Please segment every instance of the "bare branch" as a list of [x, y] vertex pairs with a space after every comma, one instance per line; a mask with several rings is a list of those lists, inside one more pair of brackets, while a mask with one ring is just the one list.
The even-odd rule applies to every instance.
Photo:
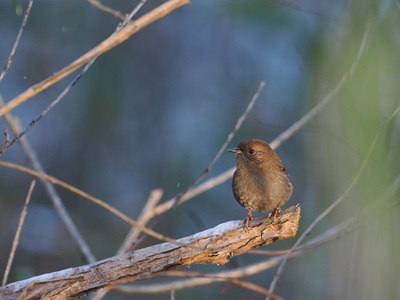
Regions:
[[147, 1], [148, 0], [140, 0], [140, 1], [127, 17], [128, 20], [131, 20], [133, 17], [140, 9]]
[[284, 257], [277, 257], [268, 260], [264, 260], [260, 262], [232, 270], [219, 272], [208, 274], [204, 274], [198, 278], [194, 278], [164, 283], [153, 284], [131, 285], [119, 286], [115, 289], [123, 293], [136, 294], [153, 294], [164, 293], [172, 290], [180, 290], [215, 283], [215, 278], [223, 278], [226, 280], [251, 276], [272, 268], [278, 265], [283, 258]]
[[33, 190], [36, 182], [33, 180], [30, 186], [25, 202], [20, 218], [15, 236], [13, 242], [12, 247], [7, 264], [4, 274], [2, 283], [2, 287], [6, 285], [13, 261], [19, 242], [20, 235], [24, 224], [27, 213], [28, 206], [30, 201]]
[[103, 4], [96, 0], [85, 0], [88, 2], [94, 7], [102, 11], [110, 14], [119, 19], [124, 20], [125, 18], [124, 14], [123, 14], [119, 11], [109, 7]]
[[171, 12], [181, 6], [189, 3], [189, 0], [171, 0], [161, 5], [135, 21], [130, 23], [120, 31], [114, 34], [61, 70], [44, 80], [32, 86], [22, 93], [7, 103], [4, 107], [0, 108], [0, 117], [7, 113], [55, 83], [59, 81], [96, 57], [105, 53], [127, 40], [134, 34], [150, 24], [164, 17]]
[[165, 243], [138, 250], [100, 261], [93, 264], [42, 275], [10, 284], [0, 289], [0, 298], [25, 300], [32, 299], [64, 299], [83, 295], [103, 287], [123, 284], [154, 276], [155, 274], [195, 264], [226, 264], [231, 257], [242, 254], [253, 248], [269, 244], [277, 240], [294, 237], [297, 231], [300, 214], [300, 206], [287, 208], [273, 223], [268, 217], [259, 218], [253, 221], [249, 230], [243, 230], [242, 221], [231, 221], [194, 235], [177, 240], [180, 245], [172, 243]]
[[305, 115], [299, 120], [293, 124], [270, 143], [270, 146], [274, 149], [279, 147], [281, 143], [288, 139], [304, 127], [304, 125], [317, 115], [328, 103], [334, 99], [334, 97], [341, 89], [347, 81], [349, 77], [353, 74], [361, 59], [365, 51], [366, 45], [370, 38], [373, 27], [373, 25], [368, 25], [365, 31], [357, 54], [354, 61], [347, 72], [344, 75], [333, 89], [314, 107]]
[[[143, 225], [147, 224], [144, 221], [146, 216], [153, 211], [155, 206], [158, 204], [161, 199], [163, 194], [163, 190], [161, 189], [155, 189], [153, 190], [152, 190], [149, 196], [148, 200], [137, 220], [139, 224]], [[121, 254], [129, 250], [135, 239], [139, 236], [140, 232], [136, 227], [134, 227], [130, 229], [130, 230], [120, 248], [117, 252], [117, 254]]]
[[[265, 81], [261, 81], [256, 92], [247, 106], [244, 112], [238, 119], [233, 130], [229, 134], [226, 140], [217, 153], [208, 165], [194, 182], [188, 189], [188, 191], [198, 184], [205, 176], [209, 174], [212, 168], [217, 161], [225, 150], [233, 138], [241, 127], [243, 123], [254, 106], [259, 97], [261, 92], [265, 85]], [[179, 200], [176, 201], [179, 203]]]
[[15, 53], [20, 41], [22, 35], [29, 16], [33, 4], [33, 0], [30, 0], [29, 2], [22, 21], [17, 37], [11, 51], [6, 64], [3, 68], [3, 70], [0, 75], [0, 82], [1, 82], [8, 70], [12, 63]]

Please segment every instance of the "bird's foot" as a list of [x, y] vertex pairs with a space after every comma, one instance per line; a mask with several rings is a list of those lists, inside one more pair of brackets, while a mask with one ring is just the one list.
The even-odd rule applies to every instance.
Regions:
[[243, 222], [243, 226], [246, 231], [247, 231], [248, 227], [249, 229], [250, 221], [254, 219], [253, 215], [252, 217], [252, 212], [253, 211], [249, 210], [246, 218]]
[[282, 210], [278, 207], [279, 208], [275, 208], [268, 216], [268, 218], [272, 218], [272, 221], [275, 222], [277, 217], [277, 216], [281, 214]]

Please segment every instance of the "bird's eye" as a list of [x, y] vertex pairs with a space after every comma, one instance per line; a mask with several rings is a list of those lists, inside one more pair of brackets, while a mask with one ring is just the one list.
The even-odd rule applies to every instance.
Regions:
[[249, 151], [249, 154], [253, 155], [255, 152], [255, 150], [253, 149], [249, 149], [248, 153]]

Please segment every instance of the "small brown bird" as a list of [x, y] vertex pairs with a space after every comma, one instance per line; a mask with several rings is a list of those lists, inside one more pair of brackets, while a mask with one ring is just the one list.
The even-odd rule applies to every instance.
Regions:
[[240, 142], [237, 148], [227, 150], [236, 154], [236, 170], [233, 175], [232, 186], [233, 193], [235, 198], [241, 205], [249, 210], [244, 224], [248, 227], [251, 219], [253, 220], [252, 211], [264, 212], [269, 210], [274, 209], [272, 214], [274, 218], [280, 211], [280, 207], [288, 201], [292, 194], [293, 187], [289, 180], [287, 172], [280, 158], [266, 142], [255, 139], [252, 139]]

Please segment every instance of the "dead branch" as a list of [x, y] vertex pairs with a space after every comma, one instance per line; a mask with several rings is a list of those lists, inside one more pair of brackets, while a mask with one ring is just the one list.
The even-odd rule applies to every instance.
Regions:
[[11, 268], [17, 248], [19, 241], [22, 229], [25, 222], [26, 217], [28, 209], [28, 207], [34, 187], [35, 187], [36, 182], [37, 181], [33, 180], [29, 189], [22, 212], [20, 218], [18, 226], [17, 231], [14, 238], [11, 251], [10, 252], [9, 257], [4, 274], [2, 284], [2, 286], [6, 285]]
[[278, 240], [294, 237], [297, 231], [300, 214], [300, 206], [295, 206], [287, 209], [274, 221], [267, 217], [258, 218], [251, 223], [251, 227], [247, 230], [242, 229], [242, 221], [230, 221], [208, 230], [177, 240], [177, 243], [164, 243], [106, 259], [92, 264], [46, 274], [10, 284], [0, 289], [0, 298], [9, 300], [18, 299], [22, 300], [35, 299], [66, 299], [83, 295], [101, 288], [132, 282], [146, 278], [153, 277], [160, 273], [195, 264], [226, 264], [231, 257], [239, 255], [257, 247], [267, 245]]

